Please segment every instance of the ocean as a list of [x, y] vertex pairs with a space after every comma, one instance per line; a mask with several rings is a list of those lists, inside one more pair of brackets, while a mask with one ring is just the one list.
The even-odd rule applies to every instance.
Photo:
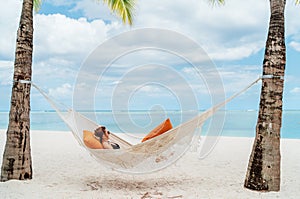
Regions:
[[[138, 111], [113, 113], [109, 111], [98, 111], [96, 114], [97, 121], [108, 128], [111, 132], [126, 132], [132, 126], [137, 126], [141, 133], [146, 133], [166, 118], [170, 117], [173, 126], [178, 126], [184, 119], [182, 118], [191, 118], [196, 112], [186, 113], [183, 117], [181, 111], [154, 112]], [[228, 110], [224, 112], [225, 114], [225, 121], [220, 133], [221, 136], [246, 137], [255, 137], [255, 129], [258, 112], [253, 110], [247, 111], [238, 111]], [[54, 111], [31, 111], [31, 130], [69, 131], [69, 129]], [[281, 133], [281, 138], [300, 139], [300, 111], [292, 110], [285, 110], [283, 113], [283, 117]], [[8, 112], [0, 112], [0, 129], [7, 129], [8, 123]], [[205, 135], [210, 125], [215, 125], [208, 120], [202, 128], [202, 134]], [[85, 112], [83, 114], [89, 117], [93, 113]]]

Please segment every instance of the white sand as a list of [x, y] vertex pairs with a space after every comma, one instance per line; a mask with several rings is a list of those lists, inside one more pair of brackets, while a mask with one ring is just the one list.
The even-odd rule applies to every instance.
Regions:
[[[208, 157], [202, 160], [198, 159], [196, 152], [189, 152], [174, 165], [156, 173], [134, 176], [115, 172], [108, 169], [94, 160], [84, 149], [79, 146], [73, 137], [70, 132], [61, 132], [33, 131], [31, 134], [32, 139], [31, 144], [33, 161], [34, 175], [32, 180], [24, 181], [19, 181], [13, 180], [6, 182], [0, 183], [0, 198], [119, 198], [230, 198], [300, 198], [300, 157], [299, 152], [300, 140], [282, 140], [282, 179], [280, 192], [262, 193], [254, 192], [243, 188], [243, 183], [246, 171], [247, 164], [252, 145], [253, 138], [240, 138], [222, 137], [213, 151]], [[0, 140], [1, 164], [5, 140], [5, 130], [0, 130]]]

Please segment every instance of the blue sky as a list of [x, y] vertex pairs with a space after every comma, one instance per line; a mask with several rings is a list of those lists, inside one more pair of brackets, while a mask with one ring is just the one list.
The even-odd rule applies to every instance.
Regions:
[[[120, 20], [111, 13], [102, 2], [98, 3], [88, 0], [67, 1], [63, 0], [45, 0], [40, 11], [33, 16], [35, 26], [34, 41], [33, 81], [54, 98], [70, 106], [72, 105], [73, 90], [82, 64], [95, 48], [103, 42], [128, 31], [143, 28], [163, 28], [180, 33], [194, 41], [206, 51], [208, 55], [215, 64], [222, 80], [226, 96], [230, 96], [247, 85], [261, 75], [263, 56], [269, 18], [269, 9], [268, 1], [256, 0], [245, 3], [239, 0], [228, 0], [224, 6], [213, 7], [205, 1], [192, 0], [188, 3], [179, 0], [167, 1], [138, 1], [133, 26], [123, 25]], [[0, 109], [6, 112], [9, 108], [16, 34], [22, 1], [0, 1], [0, 36], [0, 90], [1, 94]], [[293, 1], [287, 1], [286, 12], [286, 36], [287, 58], [284, 97], [284, 109], [299, 109], [300, 85], [300, 70], [298, 65], [300, 46], [300, 35], [299, 6], [295, 6]], [[159, 107], [167, 109], [180, 109], [180, 104], [178, 98], [183, 93], [175, 93], [167, 86], [156, 84], [144, 84], [135, 88], [129, 99], [126, 103], [132, 109], [149, 109]], [[145, 51], [148, 59], [153, 58], [153, 62], [171, 67], [189, 83], [198, 102], [198, 109], [206, 109], [211, 105], [209, 91], [205, 91], [205, 86], [199, 77], [193, 77], [195, 72], [190, 70], [189, 66], [168, 55], [157, 52]], [[105, 77], [110, 83], [103, 85], [99, 84], [95, 96], [95, 109], [111, 109], [112, 103], [112, 93], [120, 84], [120, 79], [137, 64], [150, 63], [142, 53], [127, 57], [121, 64], [130, 63], [122, 72], [116, 72], [116, 66]], [[226, 109], [257, 109], [259, 100], [260, 84], [258, 84], [226, 106]], [[31, 102], [31, 110], [43, 110], [51, 108], [35, 89], [32, 89]], [[158, 70], [147, 71], [154, 77], [160, 75]], [[177, 82], [172, 85], [175, 89], [181, 85]], [[130, 81], [138, 77], [131, 77]]]

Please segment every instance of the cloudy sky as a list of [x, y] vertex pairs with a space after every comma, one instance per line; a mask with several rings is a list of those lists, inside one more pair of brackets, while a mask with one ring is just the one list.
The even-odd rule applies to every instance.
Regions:
[[[138, 1], [136, 8], [133, 26], [124, 25], [115, 15], [111, 13], [101, 1], [81, 0], [70, 1], [62, 0], [45, 0], [39, 12], [34, 14], [34, 52], [32, 81], [54, 98], [70, 106], [75, 103], [92, 102], [95, 109], [120, 109], [124, 107], [132, 109], [147, 109], [160, 108], [169, 109], [192, 108], [205, 109], [212, 105], [215, 98], [224, 95], [229, 96], [243, 88], [261, 75], [264, 49], [267, 33], [269, 17], [269, 1], [255, 0], [245, 2], [238, 0], [228, 0], [224, 6], [213, 6], [206, 0], [191, 0], [187, 2], [182, 0], [164, 1]], [[0, 106], [0, 111], [7, 111], [9, 107], [16, 35], [21, 8], [21, 1], [0, 1], [0, 72], [1, 95]], [[287, 1], [286, 12], [286, 36], [287, 58], [284, 97], [284, 109], [299, 109], [300, 87], [300, 70], [297, 64], [299, 59], [300, 43], [300, 7], [294, 5], [294, 1]], [[226, 106], [226, 109], [257, 109], [259, 100], [260, 84], [258, 84]], [[32, 110], [52, 109], [36, 90], [32, 89], [31, 102]], [[204, 51], [199, 54], [196, 49], [185, 48], [189, 41], [194, 42]], [[215, 66], [214, 76], [210, 76], [211, 70], [202, 70], [211, 65]], [[148, 28], [138, 34], [122, 35], [144, 28]], [[155, 34], [158, 28], [167, 30], [166, 34]], [[203, 66], [198, 74], [193, 63]], [[83, 67], [88, 63], [94, 66], [89, 69]], [[108, 55], [116, 53], [117, 59]], [[89, 84], [90, 80], [94, 82], [94, 87]], [[115, 44], [116, 38], [120, 39], [119, 43]], [[204, 57], [210, 58], [209, 64]]]

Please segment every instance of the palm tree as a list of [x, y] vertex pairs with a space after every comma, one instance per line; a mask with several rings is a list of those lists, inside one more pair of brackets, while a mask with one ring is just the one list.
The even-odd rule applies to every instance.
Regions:
[[[33, 44], [33, 5], [38, 8], [42, 0], [23, 0], [22, 11], [17, 36], [15, 56], [13, 81], [11, 101], [9, 116], [9, 123], [7, 131], [7, 136], [2, 165], [0, 181], [6, 181], [12, 179], [17, 179], [21, 180], [32, 179], [32, 166], [30, 140], [30, 97], [31, 83], [30, 85], [31, 77], [32, 58]], [[135, 4], [135, 0], [103, 0], [111, 10], [121, 17], [123, 22], [126, 23], [132, 24], [133, 16], [133, 12]]]
[[[256, 128], [256, 134], [248, 166], [244, 187], [249, 189], [261, 191], [280, 191], [280, 164], [281, 160], [280, 149], [280, 132], [282, 120], [282, 104], [284, 81], [284, 76], [286, 60], [285, 33], [285, 28], [284, 15], [286, 0], [269, 0], [271, 12], [269, 26], [268, 35], [265, 48], [265, 52], [263, 64], [263, 75], [261, 92], [258, 118]], [[296, 0], [297, 5], [300, 1], [300, 0]]]
[[270, 8], [271, 12], [268, 35], [267, 39], [263, 64], [263, 75], [261, 92], [258, 118], [256, 128], [256, 135], [251, 155], [249, 161], [244, 187], [254, 190], [263, 191], [280, 191], [280, 163], [281, 159], [280, 150], [280, 131], [282, 119], [282, 101], [284, 82], [284, 76], [286, 60], [285, 33], [284, 15], [286, 0], [270, 0]]

